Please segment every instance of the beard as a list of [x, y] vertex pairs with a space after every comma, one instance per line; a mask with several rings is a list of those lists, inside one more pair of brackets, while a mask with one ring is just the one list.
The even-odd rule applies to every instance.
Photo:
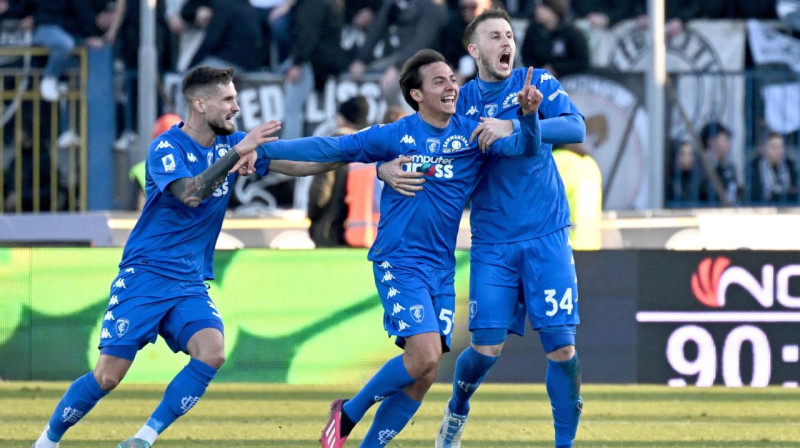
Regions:
[[498, 71], [494, 66], [495, 59], [490, 60], [485, 54], [481, 53], [480, 64], [482, 71], [489, 75], [497, 81], [502, 81], [510, 76], [510, 71], [509, 73]]
[[227, 127], [225, 121], [223, 121], [221, 126], [217, 123], [208, 123], [209, 126], [216, 135], [224, 136], [225, 135], [231, 135], [235, 130], [235, 126]]

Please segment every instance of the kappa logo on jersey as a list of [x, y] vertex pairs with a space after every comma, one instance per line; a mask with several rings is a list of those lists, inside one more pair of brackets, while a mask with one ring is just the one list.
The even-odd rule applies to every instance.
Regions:
[[395, 278], [391, 272], [390, 271], [386, 271], [383, 276], [382, 280], [381, 281], [382, 283], [385, 282], [393, 280]]
[[174, 157], [171, 153], [161, 158], [162, 163], [165, 171], [167, 172], [171, 172], [175, 170], [176, 169], [176, 165]]
[[400, 293], [396, 288], [392, 286], [389, 290], [387, 296], [388, 298], [392, 298], [396, 296], [396, 295]]
[[113, 285], [113, 286], [117, 288], [121, 288], [126, 289], [126, 285], [124, 279], [122, 278], [118, 278]]
[[564, 96], [568, 96], [568, 95], [564, 90], [560, 89], [558, 89], [557, 91], [548, 96], [548, 100], [551, 101], [553, 101], [559, 94], [563, 94]]
[[386, 429], [379, 432], [379, 441], [381, 445], [387, 445], [398, 433], [397, 431], [390, 429]]
[[424, 309], [422, 305], [414, 305], [409, 308], [409, 313], [414, 321], [421, 324], [424, 318]]
[[488, 104], [484, 105], [483, 114], [483, 116], [491, 118], [495, 117], [499, 109], [497, 104], [491, 103], [492, 104]]
[[426, 141], [426, 147], [430, 153], [436, 153], [440, 150], [441, 146], [441, 141], [438, 139], [432, 138], [428, 138]]
[[181, 404], [180, 408], [183, 414], [185, 414], [199, 402], [200, 398], [199, 396], [193, 396], [189, 395], [181, 399]]
[[405, 310], [406, 308], [401, 305], [402, 304], [396, 303], [393, 305], [393, 309], [392, 314], [393, 316]]
[[191, 162], [197, 162], [197, 158], [196, 157], [193, 153], [189, 153], [187, 157], [190, 163]]
[[83, 417], [84, 413], [79, 410], [70, 407], [66, 407], [62, 413], [62, 421], [65, 423], [76, 423]]
[[120, 319], [116, 321], [115, 328], [118, 337], [122, 337], [128, 330], [130, 326], [130, 322], [126, 319]]
[[213, 309], [212, 315], [213, 315], [221, 319], [221, 315], [219, 313], [217, 308], [215, 304], [209, 300], [207, 303], [209, 306], [209, 307]]
[[404, 331], [405, 329], [410, 327], [411, 326], [402, 320], [399, 320], [398, 325], [398, 330], [400, 331]]
[[107, 328], [103, 328], [101, 332], [101, 339], [108, 339], [112, 338], [112, 336], [108, 330]]
[[473, 115], [478, 113], [478, 111], [477, 109], [474, 105], [470, 107], [466, 113], [466, 115]]
[[411, 135], [407, 134], [401, 138], [400, 143], [412, 144], [416, 145], [416, 141], [415, 140]]
[[460, 151], [460, 150], [469, 148], [469, 142], [467, 138], [462, 135], [451, 135], [444, 141], [444, 145], [443, 153], [450, 153]]
[[548, 81], [546, 80], [551, 80], [555, 79], [551, 74], [547, 73], [542, 73], [542, 74], [539, 79], [539, 82]]
[[167, 141], [163, 140], [159, 142], [155, 149], [155, 151], [158, 151], [159, 149], [172, 148], [174, 147]]
[[373, 401], [377, 403], [378, 402], [382, 401], [387, 397], [383, 396], [380, 396], [376, 395], [373, 397]]
[[388, 269], [392, 268], [392, 265], [387, 261], [381, 262], [378, 266], [383, 269]]
[[119, 304], [118, 297], [117, 295], [112, 295], [110, 298], [109, 302], [109, 306], [117, 305]]
[[403, 165], [403, 170], [411, 172], [421, 172], [427, 176], [432, 176], [438, 178], [444, 178], [448, 179], [453, 177], [453, 170], [452, 163], [453, 159], [439, 156], [417, 155], [412, 155], [412, 162]]
[[103, 320], [106, 321], [113, 320], [115, 319], [112, 312], [111, 311], [107, 311], [105, 315]]
[[518, 97], [519, 91], [511, 93], [507, 95], [502, 104], [503, 109], [505, 109], [509, 107], [514, 105], [518, 105]]
[[127, 268], [123, 271], [126, 273], [133, 273], [131, 274], [135, 273], [135, 269], [132, 267], [128, 268]]

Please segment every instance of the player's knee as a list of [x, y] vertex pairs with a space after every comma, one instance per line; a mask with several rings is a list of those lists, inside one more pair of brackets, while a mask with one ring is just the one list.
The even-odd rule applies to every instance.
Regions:
[[216, 351], [212, 351], [200, 354], [197, 359], [215, 369], [220, 369], [226, 360], [225, 353], [221, 350]]
[[412, 377], [417, 381], [421, 381], [425, 378], [431, 377], [435, 378], [437, 367], [442, 354], [431, 350], [427, 350], [425, 351], [418, 351], [409, 355], [407, 369]]
[[122, 379], [122, 377], [114, 373], [103, 371], [95, 371], [94, 374], [95, 379], [102, 390], [107, 392], [113, 390], [118, 386]]
[[575, 356], [576, 350], [574, 345], [567, 345], [559, 348], [546, 354], [547, 358], [553, 361], [561, 362], [570, 360]]

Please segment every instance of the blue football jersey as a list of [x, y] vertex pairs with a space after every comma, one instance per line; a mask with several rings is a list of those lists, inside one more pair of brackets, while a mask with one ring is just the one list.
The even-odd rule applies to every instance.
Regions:
[[265, 145], [264, 155], [276, 159], [364, 162], [389, 161], [403, 154], [414, 159], [404, 169], [423, 172], [426, 176], [425, 188], [414, 197], [405, 197], [391, 189], [383, 189], [380, 207], [381, 215], [376, 239], [369, 252], [368, 258], [373, 261], [388, 261], [393, 264], [415, 265], [423, 264], [441, 268], [453, 268], [455, 264], [454, 252], [460, 220], [467, 200], [475, 186], [480, 169], [485, 160], [502, 158], [506, 155], [519, 155], [525, 150], [534, 152], [528, 145], [539, 142], [538, 118], [534, 115], [520, 119], [523, 125], [520, 133], [498, 140], [484, 155], [477, 147], [477, 140], [469, 141], [470, 136], [479, 122], [454, 115], [445, 129], [437, 128], [424, 122], [418, 113], [389, 124], [373, 126], [354, 134], [338, 137], [312, 137], [288, 141], [278, 141]]
[[[471, 198], [471, 226], [473, 243], [503, 243], [526, 240], [539, 237], [570, 225], [568, 205], [563, 183], [551, 153], [552, 145], [543, 143], [534, 157], [511, 160], [496, 160], [486, 166], [486, 173], [481, 179]], [[461, 89], [457, 104], [457, 113], [476, 119], [480, 117], [490, 117], [508, 120], [517, 118], [518, 105], [517, 94], [523, 88], [528, 68], [514, 69], [509, 79], [492, 83], [476, 79], [465, 84]], [[547, 70], [535, 69], [533, 73], [533, 83], [542, 93], [543, 99], [538, 111], [541, 119], [553, 118], [568, 114], [580, 114], [558, 81]]]
[[[184, 280], [196, 280], [213, 279], [213, 253], [237, 174], [230, 174], [211, 195], [194, 208], [187, 206], [169, 191], [168, 186], [177, 179], [193, 177], [201, 173], [232, 149], [246, 134], [242, 132], [217, 137], [210, 148], [202, 146], [180, 129], [182, 123], [162, 134], [151, 143], [146, 164], [146, 201], [140, 217], [130, 235], [124, 249], [120, 268], [137, 267], [169, 277]], [[259, 158], [255, 171], [261, 175], [266, 175], [269, 165], [269, 159]]]

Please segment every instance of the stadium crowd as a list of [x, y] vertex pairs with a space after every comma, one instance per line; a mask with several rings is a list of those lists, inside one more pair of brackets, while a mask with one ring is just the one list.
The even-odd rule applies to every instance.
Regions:
[[[460, 84], [474, 78], [477, 68], [460, 40], [465, 27], [480, 11], [492, 7], [504, 7], [524, 33], [517, 32], [518, 65], [543, 67], [558, 78], [592, 71], [590, 34], [631, 18], [641, 28], [647, 28], [647, 0], [281, 0], [163, 0], [156, 2], [156, 32], [159, 72], [181, 74], [196, 66], [233, 67], [237, 73], [267, 73], [283, 76], [286, 100], [282, 136], [289, 139], [303, 136], [303, 101], [315, 90], [321, 90], [329, 77], [376, 75], [387, 99], [398, 98], [398, 71], [403, 62], [421, 48], [436, 48], [452, 64]], [[733, 128], [735, 124], [711, 117], [693, 129], [702, 139], [677, 138], [667, 147], [665, 198], [667, 207], [694, 207], [728, 205], [794, 205], [798, 197], [796, 132], [783, 135], [761, 123], [756, 133]], [[136, 139], [136, 73], [140, 40], [140, 3], [132, 0], [0, 0], [0, 44], [19, 44], [13, 33], [28, 33], [29, 44], [48, 48], [50, 56], [38, 61], [43, 73], [38, 87], [42, 100], [56, 103], [64, 97], [63, 74], [70, 66], [70, 52], [78, 45], [113, 48], [117, 81], [117, 150], [125, 151]], [[687, 22], [697, 19], [781, 19], [791, 35], [799, 8], [793, 1], [666, 0], [666, 36], [680, 36]], [[10, 211], [20, 199], [30, 211], [30, 191], [14, 192], [16, 170], [12, 169], [11, 151], [4, 152], [4, 209]], [[723, 147], [732, 134], [747, 138], [745, 158], [736, 160]], [[770, 140], [784, 148], [778, 160], [766, 164], [759, 161]], [[176, 112], [176, 100], [161, 95], [160, 113]], [[74, 135], [63, 133], [58, 145], [74, 144]], [[721, 191], [706, 173], [713, 172], [725, 184]], [[710, 169], [700, 162], [698, 154], [709, 154]], [[24, 162], [23, 177], [28, 182], [30, 162]], [[12, 145], [13, 132], [5, 132], [6, 145]], [[747, 70], [757, 66], [747, 54]], [[30, 135], [25, 135], [23, 147], [30, 149]]]

